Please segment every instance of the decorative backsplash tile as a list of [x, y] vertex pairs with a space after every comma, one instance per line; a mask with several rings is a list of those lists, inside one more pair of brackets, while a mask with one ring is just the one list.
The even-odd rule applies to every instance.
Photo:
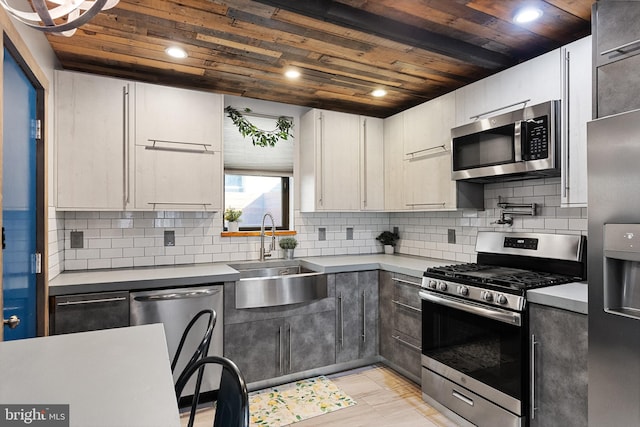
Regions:
[[[464, 262], [475, 261], [475, 242], [478, 230], [526, 231], [573, 234], [587, 234], [587, 208], [560, 208], [560, 182], [559, 177], [485, 185], [485, 211], [370, 213], [302, 213], [296, 210], [294, 220], [299, 244], [295, 251], [296, 257], [381, 253], [383, 247], [374, 239], [380, 232], [397, 226], [401, 237], [396, 248], [398, 253]], [[51, 208], [49, 214], [49, 273], [51, 279], [62, 270], [76, 270], [255, 260], [259, 257], [260, 237], [221, 237], [222, 221], [220, 213], [155, 212], [56, 212]], [[540, 205], [538, 215], [533, 217], [514, 217], [513, 227], [492, 223], [499, 218], [500, 209], [496, 206], [500, 197], [503, 202], [518, 203], [536, 203]], [[82, 249], [70, 249], [70, 231], [84, 231], [84, 244]], [[175, 246], [164, 246], [164, 230], [174, 230]], [[455, 229], [456, 243], [448, 243], [448, 229]], [[324, 228], [326, 240], [318, 240], [318, 228]], [[353, 240], [347, 240], [347, 228], [353, 228]], [[282, 258], [278, 247], [273, 258]]]

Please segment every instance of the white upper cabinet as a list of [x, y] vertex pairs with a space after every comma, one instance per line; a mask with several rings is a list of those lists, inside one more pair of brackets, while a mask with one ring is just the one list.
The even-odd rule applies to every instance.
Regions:
[[129, 108], [134, 89], [134, 83], [127, 81], [79, 73], [55, 71], [56, 107], [55, 123], [56, 145], [56, 164], [57, 178], [56, 205], [59, 210], [125, 210], [130, 192], [130, 178], [128, 174], [127, 164], [130, 160], [130, 131]]
[[553, 51], [530, 60], [474, 83], [468, 85], [456, 91], [456, 113], [455, 126], [460, 126], [493, 115], [515, 110], [521, 108], [526, 104], [528, 106], [552, 100], [562, 99], [560, 48]]
[[457, 184], [451, 180], [451, 138], [450, 130], [454, 126], [456, 95], [452, 92], [404, 112], [404, 180], [405, 196], [404, 201], [406, 209], [429, 210], [456, 209], [455, 189]]
[[360, 166], [361, 174], [360, 178], [361, 210], [372, 210], [379, 211], [384, 210], [385, 206], [384, 191], [384, 120], [376, 118], [360, 116]]
[[562, 149], [561, 162], [562, 168], [561, 191], [561, 207], [587, 207], [587, 134], [586, 125], [592, 118], [592, 37], [589, 36], [561, 48], [562, 56], [563, 86], [561, 131], [562, 135]]
[[399, 211], [407, 209], [404, 200], [404, 174], [403, 170], [404, 164], [404, 120], [405, 114], [401, 112], [385, 119], [384, 120], [384, 207], [386, 211]]
[[223, 173], [222, 142], [222, 95], [141, 83], [137, 83], [135, 101], [136, 122], [135, 141], [136, 150], [135, 169], [135, 208], [143, 210], [174, 210], [219, 211], [222, 206], [222, 177]]
[[56, 75], [56, 144], [57, 208], [61, 210], [194, 210], [199, 211], [219, 210], [222, 206], [222, 95], [124, 81], [87, 74], [58, 71]]
[[410, 159], [426, 155], [430, 155], [447, 151], [450, 145], [450, 141], [451, 136], [450, 131], [455, 123], [455, 95], [452, 93], [437, 98], [404, 111], [404, 138], [403, 142], [405, 159]]
[[361, 206], [360, 191], [360, 117], [357, 115], [314, 109], [302, 116], [300, 138], [300, 193], [301, 197], [300, 206], [302, 212], [325, 211], [359, 211]]

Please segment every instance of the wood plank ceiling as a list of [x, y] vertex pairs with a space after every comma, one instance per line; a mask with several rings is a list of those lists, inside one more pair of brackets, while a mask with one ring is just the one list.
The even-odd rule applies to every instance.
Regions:
[[[591, 0], [308, 0], [302, 1], [276, 0], [121, 0], [115, 8], [101, 13], [69, 38], [49, 34], [48, 39], [64, 68], [106, 75], [205, 90], [240, 96], [381, 117], [386, 117], [590, 34]], [[537, 23], [522, 25], [513, 24], [513, 15], [522, 5], [534, 3], [545, 13]], [[188, 53], [188, 59], [170, 59], [163, 50], [172, 45], [182, 46]], [[283, 71], [295, 67], [303, 74], [296, 80], [285, 79]], [[383, 87], [388, 93], [384, 98], [373, 98], [371, 91]]]

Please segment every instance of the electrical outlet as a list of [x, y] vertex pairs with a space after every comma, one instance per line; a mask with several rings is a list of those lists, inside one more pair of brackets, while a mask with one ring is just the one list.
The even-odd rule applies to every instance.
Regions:
[[323, 227], [319, 228], [318, 229], [318, 240], [321, 241], [325, 241], [326, 239], [326, 228], [321, 228]]
[[455, 244], [456, 242], [456, 236], [455, 229], [448, 229], [448, 243], [451, 244]]
[[175, 231], [171, 230], [165, 230], [164, 233], [164, 246], [175, 246]]
[[80, 249], [84, 247], [83, 244], [83, 232], [81, 231], [71, 231], [70, 234], [70, 245], [71, 249]]
[[353, 227], [347, 227], [346, 230], [346, 240], [353, 240]]

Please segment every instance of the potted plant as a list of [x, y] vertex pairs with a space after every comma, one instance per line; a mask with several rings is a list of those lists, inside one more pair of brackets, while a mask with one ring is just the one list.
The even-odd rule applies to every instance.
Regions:
[[242, 209], [226, 208], [224, 214], [224, 218], [228, 223], [227, 227], [228, 231], [233, 232], [237, 232], [239, 229], [239, 222], [238, 224], [239, 219], [242, 214]]
[[283, 248], [283, 254], [284, 259], [293, 259], [294, 251], [298, 243], [296, 239], [292, 237], [284, 237], [279, 240], [279, 245], [282, 250]]
[[384, 245], [384, 254], [394, 254], [394, 247], [396, 243], [399, 238], [399, 235], [390, 231], [384, 231], [375, 238], [379, 241]]

